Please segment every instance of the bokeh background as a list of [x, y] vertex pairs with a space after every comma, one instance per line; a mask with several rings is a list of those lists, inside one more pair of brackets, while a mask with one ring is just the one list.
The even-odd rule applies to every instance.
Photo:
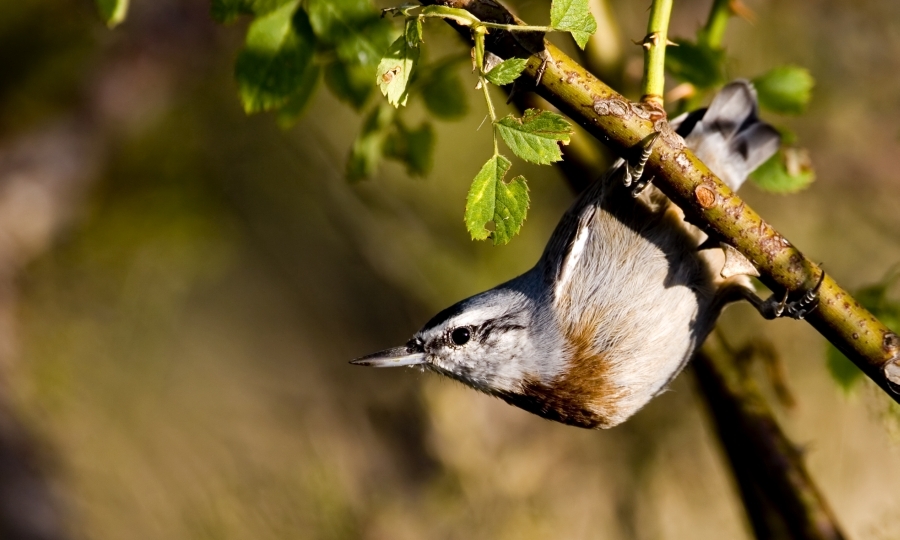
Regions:
[[[8, 538], [77, 539], [423, 539], [584, 538], [623, 539], [750, 538], [739, 498], [689, 372], [626, 425], [597, 433], [550, 423], [431, 374], [410, 370], [368, 370], [347, 365], [348, 359], [407, 340], [435, 310], [527, 270], [572, 197], [556, 170], [513, 164], [530, 182], [532, 205], [523, 233], [505, 248], [470, 242], [461, 220], [468, 183], [491, 150], [478, 93], [470, 93], [470, 114], [457, 122], [438, 122], [433, 174], [412, 180], [401, 165], [387, 163], [372, 180], [350, 185], [344, 180], [345, 160], [362, 118], [322, 88], [299, 125], [282, 131], [271, 116], [244, 116], [231, 74], [247, 21], [225, 27], [213, 24], [204, 0], [134, 0], [126, 23], [108, 31], [87, 0], [0, 2], [0, 526]], [[756, 21], [732, 20], [727, 39], [730, 76], [752, 77], [785, 62], [809, 67], [817, 82], [810, 111], [800, 118], [770, 118], [793, 129], [810, 152], [819, 178], [809, 190], [786, 198], [746, 187], [747, 201], [846, 287], [855, 288], [878, 281], [900, 256], [900, 3], [893, 0], [747, 1]], [[786, 365], [797, 407], [776, 409], [790, 437], [805, 449], [808, 466], [851, 538], [900, 538], [900, 450], [885, 399], [869, 386], [845, 396], [825, 371], [825, 342], [806, 324], [789, 321], [763, 322], [751, 309], [737, 305], [723, 319], [724, 333], [735, 345], [765, 338], [775, 345]], [[625, 56], [623, 88], [632, 90], [640, 70], [640, 48], [649, 2], [610, 1], [620, 32], [611, 35]], [[675, 4], [671, 34], [690, 38], [703, 21], [710, 1], [686, 0]], [[427, 27], [426, 43], [433, 56], [466, 53], [453, 33], [436, 23]], [[512, 4], [527, 21], [544, 21], [548, 3], [534, 0]], [[410, 118], [425, 118], [424, 108], [413, 102]]]

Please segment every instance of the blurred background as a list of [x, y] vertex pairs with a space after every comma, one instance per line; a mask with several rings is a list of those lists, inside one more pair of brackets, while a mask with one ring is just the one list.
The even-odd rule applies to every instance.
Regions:
[[[88, 0], [0, 2], [0, 529], [4, 538], [83, 539], [320, 539], [522, 538], [688, 539], [750, 538], [741, 503], [689, 371], [627, 424], [602, 433], [554, 424], [426, 372], [355, 368], [347, 360], [407, 340], [435, 311], [530, 268], [572, 196], [557, 170], [514, 162], [513, 173], [528, 176], [533, 204], [522, 233], [504, 248], [469, 241], [462, 220], [467, 185], [491, 151], [480, 95], [471, 92], [467, 117], [438, 124], [433, 170], [427, 179], [412, 179], [396, 162], [382, 165], [373, 179], [352, 184], [345, 181], [345, 162], [362, 117], [320, 87], [306, 116], [290, 130], [280, 130], [272, 116], [243, 114], [232, 68], [247, 24], [215, 25], [205, 0], [134, 0], [125, 23], [107, 30]], [[748, 1], [756, 22], [733, 19], [726, 40], [732, 77], [752, 77], [780, 63], [806, 66], [817, 80], [811, 110], [802, 117], [773, 119], [795, 131], [812, 156], [819, 178], [808, 190], [790, 197], [766, 194], [749, 184], [744, 195], [752, 207], [851, 290], [878, 281], [900, 257], [900, 4], [892, 0]], [[735, 306], [723, 318], [724, 333], [733, 344], [769, 339], [784, 359], [797, 406], [776, 409], [790, 437], [805, 450], [809, 468], [851, 538], [900, 538], [900, 450], [886, 400], [869, 385], [845, 396], [825, 370], [825, 341], [806, 324], [790, 321], [763, 322], [749, 307]], [[624, 51], [622, 88], [633, 92], [640, 73], [640, 50], [649, 2], [609, 1], [620, 28], [613, 42]], [[691, 37], [705, 19], [710, 1], [685, 0], [676, 4], [670, 35]], [[467, 54], [454, 34], [436, 22], [425, 29], [432, 55]], [[548, 3], [535, 0], [512, 4], [525, 20], [543, 23]], [[409, 118], [425, 118], [424, 107], [413, 102]]]

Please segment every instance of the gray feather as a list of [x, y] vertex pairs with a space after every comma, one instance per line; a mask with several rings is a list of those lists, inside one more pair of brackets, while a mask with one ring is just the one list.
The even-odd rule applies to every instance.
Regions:
[[687, 144], [703, 162], [733, 190], [739, 189], [749, 174], [776, 152], [780, 145], [780, 135], [773, 127], [759, 120], [756, 93], [749, 81], [739, 80], [726, 85], [716, 96], [708, 109], [696, 111], [673, 120], [672, 125], [685, 139]]

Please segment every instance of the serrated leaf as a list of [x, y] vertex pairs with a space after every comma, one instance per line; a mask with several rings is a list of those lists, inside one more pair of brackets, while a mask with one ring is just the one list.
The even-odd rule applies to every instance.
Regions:
[[422, 96], [429, 111], [437, 117], [445, 119], [455, 119], [464, 116], [468, 109], [465, 89], [458, 73], [456, 59], [449, 59], [437, 64], [426, 67], [425, 72], [419, 79]]
[[406, 104], [408, 97], [408, 86], [410, 78], [418, 60], [420, 49], [409, 45], [404, 35], [396, 39], [380, 62], [376, 71], [376, 81], [381, 91], [392, 105], [398, 107]]
[[264, 15], [279, 8], [292, 0], [212, 0], [211, 5], [211, 15], [215, 21], [222, 23], [227, 23], [231, 22], [241, 15]]
[[404, 32], [407, 42], [410, 47], [417, 47], [424, 42], [423, 36], [422, 17], [414, 17], [416, 18], [406, 20], [405, 32]]
[[811, 98], [811, 92], [815, 81], [807, 69], [795, 66], [783, 66], [774, 69], [753, 80], [761, 106], [775, 112], [783, 114], [800, 114], [804, 112]]
[[101, 18], [110, 29], [123, 22], [127, 14], [129, 0], [95, 0], [96, 5]]
[[[502, 180], [510, 167], [510, 162], [501, 155], [495, 155], [486, 162], [473, 181], [467, 197], [465, 220], [467, 228], [473, 239], [482, 240], [491, 236], [494, 245], [505, 244], [519, 231], [526, 217], [529, 204], [528, 190], [524, 177], [520, 176], [507, 183]], [[491, 232], [484, 227], [493, 220], [495, 231]]]
[[529, 162], [539, 164], [549, 164], [553, 162], [560, 161], [562, 157], [558, 143], [568, 144], [573, 127], [560, 115], [549, 111], [539, 111], [535, 109], [528, 109], [520, 120], [510, 115], [498, 121], [495, 125], [498, 133], [507, 145], [518, 157]]
[[384, 154], [385, 141], [388, 134], [388, 130], [394, 118], [394, 109], [386, 105], [375, 107], [365, 120], [359, 135], [353, 144], [347, 165], [347, 176], [349, 181], [355, 181], [370, 177], [374, 173]]
[[758, 187], [768, 192], [785, 194], [794, 193], [808, 187], [815, 179], [815, 174], [805, 150], [793, 148], [784, 148], [777, 153], [751, 173], [750, 177]]
[[305, 11], [296, 8], [299, 3], [295, 0], [263, 16], [257, 17], [248, 29], [245, 47], [238, 56], [235, 72], [244, 109], [248, 114], [275, 109], [285, 104], [292, 95], [302, 86], [314, 53], [315, 41]]
[[496, 202], [496, 184], [501, 181], [512, 164], [502, 155], [495, 155], [488, 160], [477, 174], [470, 187], [467, 197], [465, 216], [465, 221], [467, 229], [470, 233], [473, 240], [483, 240], [489, 237], [490, 233], [484, 226], [493, 219]]
[[495, 212], [493, 221], [495, 230], [492, 235], [494, 245], [506, 244], [519, 232], [526, 217], [529, 204], [528, 188], [524, 177], [520, 175], [508, 183], [500, 182], [497, 187]]
[[409, 130], [401, 122], [395, 122], [395, 128], [386, 139], [385, 150], [386, 155], [405, 164], [408, 175], [423, 177], [431, 171], [435, 136], [431, 123], [425, 122], [417, 129]]
[[321, 71], [320, 67], [311, 62], [308, 67], [305, 73], [301, 84], [282, 107], [277, 111], [277, 122], [282, 129], [286, 129], [294, 125], [305, 112], [318, 85]]
[[519, 77], [524, 70], [527, 64], [527, 60], [519, 58], [511, 58], [501, 62], [485, 74], [488, 81], [497, 86], [501, 86], [509, 84]]
[[551, 4], [551, 26], [556, 29], [570, 32], [580, 48], [583, 49], [591, 35], [596, 31], [597, 25], [589, 9], [589, 0], [553, 0]]
[[677, 38], [673, 40], [678, 46], [670, 46], [666, 48], [665, 66], [667, 71], [680, 81], [687, 82], [701, 89], [707, 89], [720, 85], [724, 80], [724, 69], [725, 53], [723, 49], [702, 45], [683, 39]]

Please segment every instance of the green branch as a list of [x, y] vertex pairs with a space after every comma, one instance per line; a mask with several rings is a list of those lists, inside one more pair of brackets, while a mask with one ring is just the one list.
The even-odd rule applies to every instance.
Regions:
[[708, 19], [705, 25], [698, 33], [698, 44], [714, 48], [720, 47], [730, 18], [733, 14], [731, 7], [731, 0], [714, 0]]
[[653, 0], [648, 26], [648, 32], [642, 43], [644, 50], [644, 65], [641, 101], [655, 106], [661, 110], [664, 102], [663, 98], [665, 83], [665, 51], [668, 40], [668, 28], [672, 7], [672, 0]]
[[[505, 39], [501, 34], [489, 41], [488, 49], [502, 58], [529, 57], [524, 75], [532, 80], [538, 93], [597, 138], [620, 154], [654, 131], [661, 131], [645, 173], [655, 176], [655, 185], [684, 210], [690, 219], [718, 238], [732, 245], [748, 258], [761, 273], [761, 280], [773, 290], [801, 293], [815, 287], [821, 271], [816, 263], [807, 258], [709, 170], [671, 130], [663, 118], [654, 117], [653, 112], [629, 101], [593, 76], [552, 44], [543, 41], [544, 51], [553, 61], [543, 61], [530, 46], [517, 39]], [[819, 288], [819, 306], [806, 320], [849, 358], [893, 399], [900, 402], [896, 384], [900, 384], [900, 338], [857, 302], [828, 275]], [[508, 22], [516, 19], [496, 3], [477, 0], [440, 0], [446, 4], [468, 10], [480, 19]], [[463, 29], [468, 39], [470, 31]]]
[[483, 25], [488, 28], [506, 31], [527, 32], [541, 32], [545, 33], [562, 31], [549, 26], [535, 26], [527, 25], [505, 24], [482, 22]]

